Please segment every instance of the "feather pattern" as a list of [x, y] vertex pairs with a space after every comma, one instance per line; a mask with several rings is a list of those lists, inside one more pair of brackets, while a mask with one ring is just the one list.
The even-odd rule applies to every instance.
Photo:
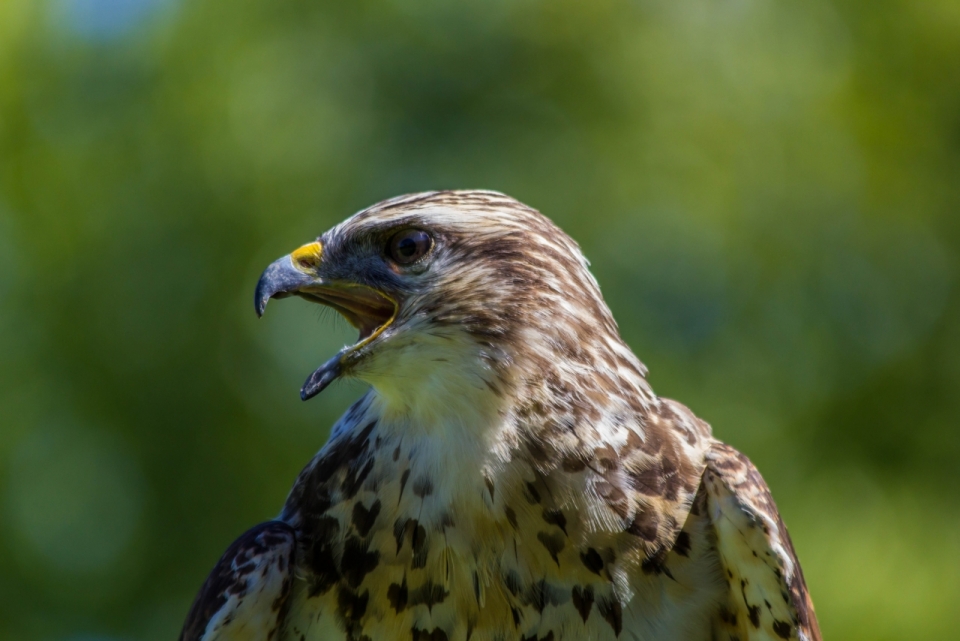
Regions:
[[748, 458], [725, 444], [715, 443], [708, 454], [704, 484], [709, 495], [708, 508], [717, 533], [717, 546], [730, 588], [727, 601], [715, 621], [718, 639], [747, 641], [797, 639], [801, 641], [819, 641], [821, 636], [805, 581], [789, 535], [777, 510], [767, 485]]
[[[691, 640], [778, 638], [788, 624], [793, 639], [818, 640], [815, 618], [792, 547], [765, 485], [748, 461], [714, 439], [709, 426], [680, 403], [656, 396], [646, 380], [646, 369], [624, 342], [576, 243], [538, 212], [497, 192], [461, 191], [414, 194], [386, 201], [357, 214], [318, 238], [323, 251], [315, 277], [373, 288], [397, 302], [396, 318], [371, 341], [358, 343], [342, 373], [369, 382], [372, 389], [335, 424], [329, 441], [299, 475], [279, 518], [296, 538], [295, 572], [277, 632], [282, 640], [376, 641], [400, 638], [427, 641]], [[392, 234], [411, 227], [429, 232], [434, 244], [426, 258], [406, 268], [390, 262], [383, 250]], [[222, 605], [208, 620], [237, 619], [238, 605], [215, 596], [200, 601]], [[211, 634], [208, 623], [199, 639], [268, 638]], [[225, 594], [230, 588], [205, 588], [201, 594]], [[751, 606], [764, 607], [753, 626]]]
[[293, 580], [295, 557], [295, 535], [292, 527], [280, 522], [268, 522], [253, 527], [236, 540], [223, 555], [197, 595], [180, 635], [180, 641], [212, 641], [220, 639], [271, 641], [278, 639], [285, 616]]

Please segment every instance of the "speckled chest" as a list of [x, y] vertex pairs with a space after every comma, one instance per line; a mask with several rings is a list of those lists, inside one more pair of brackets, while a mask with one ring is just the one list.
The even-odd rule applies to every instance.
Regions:
[[641, 619], [654, 629], [670, 629], [656, 617], [673, 616], [665, 603], [677, 589], [676, 576], [710, 565], [709, 560], [692, 563], [690, 557], [707, 555], [708, 535], [693, 519], [684, 538], [688, 544], [670, 576], [644, 569], [631, 540], [616, 523], [605, 523], [589, 513], [575, 487], [544, 476], [519, 459], [492, 471], [469, 457], [450, 456], [445, 464], [420, 465], [427, 454], [404, 446], [402, 440], [377, 436], [372, 429], [343, 439], [309, 466], [292, 492], [284, 517], [298, 527], [298, 571], [284, 638], [293, 639], [412, 639], [416, 641], [615, 639]]

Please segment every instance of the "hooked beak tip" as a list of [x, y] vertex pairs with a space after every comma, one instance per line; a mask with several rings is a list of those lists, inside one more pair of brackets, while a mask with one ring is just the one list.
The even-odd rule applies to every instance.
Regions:
[[271, 298], [281, 298], [295, 294], [300, 288], [312, 282], [313, 278], [295, 266], [289, 254], [271, 263], [263, 272], [256, 286], [254, 297], [254, 305], [257, 316], [261, 318], [268, 303]]
[[255, 311], [258, 318], [262, 318], [266, 306], [270, 298], [259, 298], [259, 297], [255, 299]]

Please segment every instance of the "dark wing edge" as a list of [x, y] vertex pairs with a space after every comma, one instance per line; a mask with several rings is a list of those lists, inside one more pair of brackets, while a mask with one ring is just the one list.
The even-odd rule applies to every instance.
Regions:
[[266, 640], [278, 638], [284, 621], [294, 574], [296, 539], [294, 531], [288, 524], [276, 520], [254, 526], [232, 543], [220, 559], [202, 586], [191, 607], [178, 641], [209, 641], [213, 639], [232, 639], [235, 633]]
[[713, 444], [707, 455], [707, 467], [703, 477], [708, 495], [708, 508], [717, 536], [717, 547], [730, 588], [728, 602], [722, 607], [714, 624], [714, 638], [723, 641], [737, 639], [741, 641], [778, 640], [823, 641], [803, 574], [789, 535], [766, 484], [759, 472], [747, 457], [729, 446], [718, 442]]

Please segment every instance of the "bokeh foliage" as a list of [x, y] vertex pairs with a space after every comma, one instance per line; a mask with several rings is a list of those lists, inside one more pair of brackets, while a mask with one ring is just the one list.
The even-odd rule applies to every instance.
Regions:
[[725, 439], [749, 454], [768, 478], [795, 539], [827, 639], [952, 639], [960, 597], [960, 306], [960, 4], [953, 0], [589, 0], [360, 0], [349, 2], [242, 0], [2, 0], [0, 21], [0, 639], [171, 639], [195, 591], [219, 554], [241, 530], [276, 513], [297, 471], [326, 439], [328, 426], [363, 388], [343, 383], [304, 405], [296, 394], [305, 375], [352, 336], [345, 324], [302, 303], [279, 304], [259, 323], [252, 312], [252, 288], [262, 267], [352, 212], [385, 197], [422, 189], [478, 187], [500, 189], [544, 211], [580, 241], [629, 342], [649, 367], [654, 388], [691, 406]]

